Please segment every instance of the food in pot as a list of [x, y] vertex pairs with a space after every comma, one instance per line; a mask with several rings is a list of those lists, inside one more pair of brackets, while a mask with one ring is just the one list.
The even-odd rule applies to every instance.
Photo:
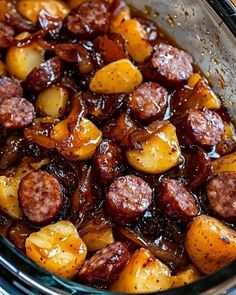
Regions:
[[123, 0], [48, 0], [33, 1], [27, 0], [12, 1], [4, 0], [0, 3], [0, 218], [7, 224], [2, 232], [19, 250], [41, 267], [60, 277], [93, 287], [118, 292], [138, 293], [161, 291], [179, 287], [196, 281], [205, 275], [210, 275], [236, 259], [236, 140], [235, 123], [230, 117], [222, 102], [194, 63], [194, 58], [163, 33], [160, 28], [127, 5]]

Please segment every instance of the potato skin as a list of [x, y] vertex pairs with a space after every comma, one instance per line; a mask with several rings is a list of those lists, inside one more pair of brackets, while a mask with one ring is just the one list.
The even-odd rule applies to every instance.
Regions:
[[195, 265], [202, 273], [207, 274], [211, 274], [228, 264], [236, 259], [236, 232], [228, 227], [218, 220], [212, 217], [204, 215], [200, 215], [193, 220], [188, 229], [185, 240], [185, 247], [188, 254], [191, 259]]
[[118, 279], [112, 284], [110, 290], [115, 292], [134, 293], [150, 292], [167, 290], [171, 287], [172, 281], [171, 283], [170, 271], [168, 267], [154, 257], [148, 250], [142, 248], [135, 252], [132, 256], [129, 263], [125, 267], [120, 274]]
[[80, 237], [75, 226], [69, 221], [62, 220], [58, 222], [41, 228], [39, 232], [32, 233], [26, 240], [25, 246], [26, 248], [26, 255], [36, 263], [40, 266], [47, 270], [52, 272], [57, 275], [63, 278], [71, 279], [79, 270], [85, 259], [87, 254], [87, 250], [86, 246]]

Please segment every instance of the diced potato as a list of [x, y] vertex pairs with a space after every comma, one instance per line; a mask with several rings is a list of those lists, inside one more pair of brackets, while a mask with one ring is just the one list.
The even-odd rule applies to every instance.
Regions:
[[122, 59], [117, 61], [116, 61], [107, 65], [101, 69], [96, 72], [90, 83], [90, 90], [99, 93], [107, 93], [105, 94], [114, 93], [128, 93], [134, 90], [135, 87], [139, 86], [142, 82], [143, 78], [141, 72], [127, 59]]
[[176, 275], [171, 277], [172, 281], [172, 288], [175, 288], [183, 286], [191, 283], [200, 279], [201, 277], [201, 276], [197, 269], [192, 265], [191, 265], [187, 267], [187, 268]]
[[54, 16], [57, 16], [63, 19], [69, 14], [70, 10], [68, 6], [63, 1], [57, 0], [36, 0], [38, 1], [32, 0], [18, 0], [17, 3], [17, 8], [20, 13], [31, 21], [36, 24], [37, 23], [39, 14], [41, 10], [43, 10]]
[[211, 274], [215, 272], [228, 264], [236, 259], [236, 232], [228, 227], [218, 220], [212, 217], [204, 215], [202, 215], [195, 218], [188, 229], [185, 240], [185, 248], [189, 256], [193, 262], [200, 271], [205, 274]]
[[[58, 146], [58, 151], [66, 158], [72, 161], [80, 161], [90, 159], [94, 153], [97, 147], [100, 143], [102, 139], [102, 133], [90, 120], [86, 119], [82, 119], [79, 126], [74, 129], [72, 136], [73, 139], [71, 143], [71, 147], [66, 150]], [[53, 129], [51, 133], [51, 139], [58, 140], [69, 137], [68, 136], [67, 120], [65, 120], [60, 123], [56, 125]]]
[[222, 172], [226, 172], [235, 171], [236, 173], [236, 152], [229, 154], [222, 157], [212, 162], [212, 169], [214, 174], [218, 174]]
[[22, 211], [19, 206], [18, 201], [18, 189], [20, 181], [20, 179], [12, 177], [10, 177], [0, 176], [0, 207], [3, 212], [11, 217], [15, 219], [20, 219], [23, 215]]
[[[7, 51], [6, 60], [6, 64], [7, 70], [11, 76], [15, 76], [17, 79], [21, 80], [25, 80], [25, 79], [30, 72], [44, 61], [44, 50], [35, 42], [27, 46], [19, 48], [17, 47], [12, 47]], [[29, 34], [27, 33], [22, 33], [16, 37], [16, 39], [21, 40], [29, 36]]]
[[0, 76], [6, 75], [6, 67], [4, 63], [0, 60]]
[[18, 190], [21, 179], [28, 174], [34, 170], [40, 169], [39, 168], [43, 165], [44, 165], [48, 163], [48, 159], [44, 159], [40, 161], [35, 161], [34, 159], [28, 158], [30, 159], [25, 159], [19, 166], [16, 171], [14, 176], [10, 177], [0, 176], [0, 207], [3, 212], [11, 217], [15, 219], [20, 219], [23, 215], [18, 203]]
[[188, 81], [188, 85], [187, 83], [188, 86], [193, 88], [202, 78], [200, 74], [196, 73], [195, 73], [191, 75]]
[[68, 101], [68, 92], [65, 88], [57, 86], [52, 86], [43, 91], [38, 97], [35, 104], [37, 111], [41, 113], [41, 115], [57, 118], [63, 117], [65, 113], [66, 106]]
[[118, 31], [121, 24], [125, 21], [130, 19], [131, 17], [130, 8], [127, 6], [125, 6], [119, 11], [117, 15], [114, 16], [111, 22], [111, 29], [113, 32], [117, 32]]
[[26, 248], [26, 255], [36, 263], [40, 266], [47, 270], [52, 272], [57, 275], [61, 277], [71, 279], [78, 272], [86, 257], [87, 253], [86, 246], [80, 237], [75, 226], [71, 222], [62, 220], [54, 224], [49, 225], [42, 228], [37, 232], [31, 234], [26, 240], [25, 246]]
[[156, 174], [162, 173], [170, 169], [178, 164], [181, 153], [178, 141], [176, 134], [176, 130], [174, 126], [168, 122], [163, 128], [158, 132], [147, 140], [142, 144], [142, 149], [135, 149], [127, 151], [126, 154], [127, 159], [130, 165], [139, 171], [146, 173]]
[[128, 52], [134, 60], [141, 63], [145, 61], [148, 57], [150, 57], [153, 49], [151, 45], [147, 40], [147, 35], [144, 29], [139, 21], [135, 19], [128, 19], [120, 24], [120, 26], [114, 31], [117, 33], [121, 34], [127, 42], [127, 48]]
[[235, 139], [236, 135], [235, 129], [233, 125], [234, 124], [228, 123], [224, 123], [224, 131], [225, 129], [224, 136], [224, 140], [231, 140]]
[[111, 291], [117, 292], [132, 293], [138, 293], [159, 291], [166, 290], [170, 288], [172, 283], [170, 275], [170, 271], [168, 267], [154, 257], [147, 249], [141, 249], [133, 254], [128, 265], [124, 268], [120, 274], [118, 279], [113, 283], [111, 287]]
[[106, 218], [102, 215], [97, 215], [99, 216], [96, 216], [92, 219], [84, 223], [80, 228], [80, 235], [82, 239], [85, 243], [87, 247], [88, 251], [96, 251], [100, 250], [113, 243], [114, 243], [114, 239], [111, 225], [109, 221], [105, 219]]
[[75, 8], [82, 3], [86, 1], [87, 0], [69, 0], [68, 2], [68, 6], [73, 9], [74, 8]]

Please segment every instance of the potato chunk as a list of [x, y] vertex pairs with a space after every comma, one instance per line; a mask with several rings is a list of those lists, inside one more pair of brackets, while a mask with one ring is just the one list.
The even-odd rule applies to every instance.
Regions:
[[86, 246], [80, 237], [75, 226], [71, 222], [62, 220], [54, 224], [46, 226], [40, 229], [40, 231], [31, 234], [26, 240], [25, 246], [26, 248], [26, 255], [36, 263], [47, 270], [52, 272], [57, 275], [61, 277], [70, 279], [78, 272], [86, 257], [87, 253]]
[[116, 292], [133, 293], [152, 292], [166, 290], [170, 288], [172, 283], [171, 282], [170, 271], [168, 267], [158, 260], [147, 250], [142, 248], [133, 254], [127, 266], [123, 270], [120, 274], [118, 279], [113, 283], [110, 290]]
[[214, 174], [218, 174], [222, 172], [226, 172], [235, 171], [236, 173], [236, 152], [229, 154], [222, 157], [212, 162], [212, 169]]
[[236, 232], [228, 227], [218, 220], [212, 217], [204, 215], [202, 215], [195, 218], [188, 229], [185, 240], [185, 247], [187, 252], [189, 256], [193, 262], [202, 273], [207, 274], [211, 274], [225, 266], [236, 259]]
[[37, 22], [40, 11], [43, 10], [54, 16], [57, 16], [63, 19], [68, 15], [70, 10], [69, 9], [67, 5], [63, 1], [57, 0], [36, 0], [38, 1], [32, 0], [20, 0], [18, 1], [17, 2], [17, 8], [20, 13], [31, 21], [36, 24]]
[[[44, 60], [44, 50], [35, 42], [27, 46], [19, 48], [17, 47], [12, 47], [7, 51], [6, 60], [6, 66], [7, 70], [11, 76], [15, 76], [17, 79], [21, 80], [25, 80], [28, 74], [36, 67], [41, 64]], [[29, 37], [29, 33], [22, 33], [16, 37], [16, 39], [21, 40], [27, 37]]]
[[51, 117], [56, 118], [58, 118], [63, 117], [66, 107], [68, 100], [68, 92], [65, 88], [57, 86], [53, 86], [44, 90], [38, 97], [35, 105], [37, 109], [37, 111], [41, 113], [42, 115]]
[[[58, 151], [66, 158], [72, 161], [78, 161], [90, 159], [94, 153], [97, 147], [100, 143], [102, 139], [102, 133], [89, 119], [83, 119], [73, 132], [72, 137], [73, 139], [71, 143], [71, 147], [66, 150], [58, 146]], [[67, 119], [58, 124], [54, 127], [51, 133], [51, 138], [56, 140], [67, 137], [67, 131], [68, 133], [67, 124]]]
[[134, 90], [135, 87], [139, 86], [142, 82], [142, 75], [140, 71], [127, 59], [122, 59], [109, 64], [96, 72], [90, 83], [90, 90], [99, 93], [104, 93], [108, 94], [115, 93], [128, 93]]
[[[130, 9], [126, 4], [119, 12], [114, 15], [111, 21], [111, 31], [116, 32], [120, 29], [120, 25], [125, 21], [130, 19], [131, 17]], [[74, 0], [70, 0], [72, 1]]]
[[12, 177], [0, 176], [0, 209], [6, 214], [15, 219], [20, 219], [23, 215], [22, 211], [19, 206], [18, 199], [18, 190], [21, 179], [28, 174], [33, 171], [38, 169], [43, 165], [47, 164], [48, 163], [48, 159], [44, 159], [40, 161], [36, 161], [33, 159], [29, 158], [27, 159], [26, 159], [20, 164], [15, 173]]
[[149, 138], [143, 143], [141, 149], [136, 149], [130, 150], [126, 152], [126, 156], [129, 164], [139, 171], [146, 173], [156, 174], [165, 172], [178, 164], [181, 153], [178, 141], [176, 134], [176, 130], [174, 126], [167, 121], [162, 128], [155, 134]]
[[144, 29], [139, 21], [135, 19], [130, 19], [123, 21], [115, 30], [115, 32], [121, 34], [127, 42], [127, 48], [128, 52], [134, 60], [141, 63], [145, 61], [148, 57], [150, 57], [153, 49], [151, 45], [147, 40], [147, 35]]
[[88, 251], [96, 251], [100, 250], [113, 243], [114, 243], [114, 239], [111, 225], [110, 223], [102, 214], [98, 214], [92, 219], [82, 224], [80, 228], [80, 235], [87, 247]]
[[197, 269], [192, 265], [190, 265], [184, 270], [180, 272], [176, 275], [171, 277], [172, 281], [172, 288], [175, 288], [183, 286], [191, 283], [200, 279], [201, 277], [201, 276]]

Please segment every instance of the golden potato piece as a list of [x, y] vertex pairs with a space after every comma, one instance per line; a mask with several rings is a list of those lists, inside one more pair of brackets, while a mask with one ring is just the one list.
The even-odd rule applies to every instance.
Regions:
[[71, 279], [78, 272], [86, 257], [87, 253], [86, 246], [80, 237], [75, 226], [71, 222], [62, 220], [54, 224], [49, 225], [42, 228], [37, 232], [31, 234], [26, 240], [25, 246], [26, 248], [26, 255], [36, 263], [40, 266], [47, 270], [52, 272], [57, 275], [61, 277]]
[[142, 248], [133, 254], [128, 265], [124, 268], [120, 274], [118, 279], [113, 283], [110, 290], [116, 292], [133, 293], [152, 292], [166, 290], [170, 288], [172, 283], [170, 275], [170, 271], [168, 267], [158, 260], [147, 250]]
[[174, 126], [167, 121], [163, 128], [158, 132], [145, 141], [142, 145], [142, 149], [132, 150], [127, 151], [126, 154], [127, 159], [130, 165], [139, 171], [146, 173], [155, 174], [162, 173], [170, 169], [178, 164], [181, 153], [178, 141], [176, 134], [176, 130]]
[[[12, 47], [7, 51], [6, 60], [6, 66], [7, 70], [11, 76], [15, 76], [17, 79], [21, 80], [25, 80], [25, 79], [30, 72], [44, 61], [44, 50], [40, 47], [39, 47], [37, 43], [33, 43], [29, 45], [24, 47], [19, 48], [17, 47]], [[29, 36], [29, 34], [27, 33], [22, 33], [16, 37], [19, 41]]]
[[236, 259], [236, 232], [228, 227], [218, 220], [212, 217], [204, 215], [202, 215], [195, 218], [188, 229], [185, 240], [185, 248], [189, 256], [193, 262], [200, 271], [205, 274], [211, 274], [225, 266]]
[[0, 76], [6, 75], [6, 67], [4, 63], [0, 60]]
[[33, 171], [38, 169], [43, 165], [44, 165], [48, 163], [48, 159], [43, 159], [40, 161], [35, 161], [34, 159], [28, 158], [27, 158], [20, 164], [15, 173], [14, 176], [10, 177], [0, 176], [0, 209], [6, 214], [15, 219], [20, 219], [23, 215], [22, 211], [19, 206], [18, 199], [18, 190], [21, 179], [28, 174]]
[[236, 152], [229, 154], [222, 157], [212, 162], [212, 168], [213, 174], [218, 174], [222, 172], [226, 172], [235, 171], [236, 173]]
[[[74, 130], [72, 136], [73, 140], [71, 144], [71, 148], [67, 150], [63, 150], [62, 148], [58, 147], [58, 151], [66, 158], [72, 161], [78, 161], [90, 159], [94, 153], [97, 147], [100, 143], [102, 139], [102, 133], [90, 120], [86, 119], [82, 119], [79, 126]], [[67, 126], [67, 121], [65, 120], [60, 123], [56, 125], [53, 129], [51, 133], [51, 138], [55, 140], [68, 137], [67, 136], [68, 131]]]
[[41, 115], [55, 118], [59, 118], [64, 116], [69, 94], [68, 93], [67, 89], [57, 86], [53, 86], [44, 90], [38, 97], [35, 104], [37, 110]]
[[201, 276], [197, 269], [192, 265], [190, 265], [184, 270], [180, 272], [176, 275], [171, 277], [172, 281], [172, 288], [175, 288], [183, 286], [191, 283], [200, 279], [201, 277]]
[[119, 27], [115, 30], [115, 32], [121, 34], [127, 42], [127, 48], [128, 52], [134, 60], [141, 63], [145, 61], [148, 57], [150, 57], [153, 49], [151, 45], [147, 40], [147, 35], [144, 29], [139, 21], [135, 19], [129, 19], [127, 20], [122, 22]]
[[15, 219], [20, 219], [23, 215], [22, 211], [19, 206], [18, 199], [18, 189], [20, 181], [20, 179], [12, 177], [10, 177], [0, 176], [0, 209], [6, 214], [11, 217]]
[[125, 21], [130, 19], [131, 17], [130, 9], [127, 5], [121, 9], [118, 13], [117, 15], [113, 16], [113, 17], [111, 21], [111, 31], [116, 32], [118, 31], [121, 24]]
[[67, 5], [63, 1], [57, 0], [36, 0], [38, 1], [32, 0], [18, 0], [17, 3], [17, 8], [20, 13], [31, 21], [36, 24], [37, 23], [39, 14], [41, 10], [43, 10], [54, 16], [57, 16], [63, 19], [69, 14], [70, 10]]
[[92, 219], [82, 224], [80, 228], [80, 235], [82, 239], [85, 243], [87, 247], [88, 251], [96, 251], [100, 250], [113, 243], [114, 243], [114, 239], [112, 229], [112, 227], [109, 221], [105, 219], [104, 215], [99, 214]]
[[90, 90], [99, 93], [107, 93], [105, 94], [114, 93], [128, 93], [134, 90], [135, 87], [139, 86], [142, 82], [142, 75], [140, 71], [127, 59], [122, 59], [109, 64], [96, 72], [90, 83]]
[[193, 88], [202, 78], [200, 74], [196, 73], [195, 73], [191, 75], [188, 81], [188, 85], [187, 83], [188, 86]]

